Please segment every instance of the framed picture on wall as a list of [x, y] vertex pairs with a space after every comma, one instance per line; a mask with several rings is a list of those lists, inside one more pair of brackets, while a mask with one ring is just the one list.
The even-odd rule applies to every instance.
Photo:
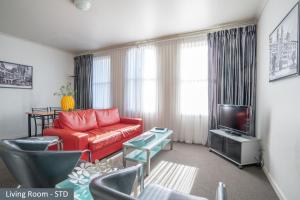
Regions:
[[270, 35], [269, 38], [270, 58], [269, 81], [272, 81], [296, 75], [299, 75], [299, 3], [297, 3], [284, 18], [280, 23]]
[[11, 88], [31, 89], [32, 89], [33, 72], [33, 68], [34, 67], [25, 65], [13, 63], [8, 62], [0, 61], [0, 87]]

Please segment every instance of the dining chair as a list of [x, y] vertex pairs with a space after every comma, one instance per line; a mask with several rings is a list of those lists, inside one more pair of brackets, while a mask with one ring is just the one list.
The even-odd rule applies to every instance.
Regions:
[[[47, 112], [49, 111], [47, 107], [40, 107], [38, 108], [32, 108], [33, 117], [34, 121], [35, 129], [35, 136], [39, 135], [37, 133], [37, 131], [38, 127], [42, 127], [42, 123], [43, 117], [44, 119], [46, 118], [41, 116], [37, 115], [34, 115], [34, 113], [41, 112]], [[45, 121], [44, 122], [44, 127], [49, 127], [50, 122], [50, 118], [51, 117], [47, 116]], [[41, 134], [43, 131], [44, 130], [41, 130]]]
[[28, 188], [53, 188], [58, 183], [67, 178], [69, 173], [71, 173], [74, 168], [78, 162], [82, 154], [82, 151], [46, 151], [47, 147], [44, 143], [39, 145], [35, 141], [35, 145], [28, 146], [28, 142], [23, 144], [22, 145], [22, 140], [14, 141], [16, 140], [0, 140], [0, 156], [8, 169], [12, 175], [16, 180], [21, 187]]
[[[49, 107], [49, 111], [51, 112], [55, 112], [53, 113], [57, 112], [57, 114], [62, 111], [61, 107]], [[56, 115], [55, 117], [57, 117]]]
[[54, 113], [51, 118], [51, 123], [49, 124], [53, 127], [54, 120], [57, 118], [59, 113], [63, 111], [62, 110], [61, 107], [49, 107], [49, 111]]

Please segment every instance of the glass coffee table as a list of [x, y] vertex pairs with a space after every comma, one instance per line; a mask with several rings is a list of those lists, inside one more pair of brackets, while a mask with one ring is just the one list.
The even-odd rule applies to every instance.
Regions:
[[[138, 136], [124, 143], [123, 144], [123, 166], [126, 167], [126, 162], [127, 160], [134, 161], [140, 163], [147, 164], [146, 175], [150, 175], [150, 162], [153, 157], [162, 150], [163, 150], [165, 146], [169, 144], [172, 151], [173, 147], [173, 140], [172, 142], [173, 131], [171, 130], [167, 130], [164, 132], [156, 132], [148, 131], [142, 134], [149, 134], [150, 132], [154, 134], [154, 138], [151, 141], [140, 144], [137, 144], [133, 142], [137, 140], [142, 136]], [[128, 151], [130, 149], [133, 151]]]
[[80, 161], [71, 173], [68, 178], [57, 184], [56, 184], [55, 188], [66, 189], [73, 189], [74, 193], [74, 199], [77, 200], [93, 200], [93, 198], [90, 192], [89, 187], [90, 181], [99, 176], [104, 175], [113, 171], [119, 170], [119, 168], [114, 168], [109, 164], [109, 160], [103, 159], [105, 161], [98, 161], [95, 163], [91, 163], [84, 161]]
[[77, 200], [93, 200], [93, 198], [90, 192], [89, 188], [89, 184], [90, 182], [83, 184], [77, 184], [72, 182], [68, 179], [65, 180], [59, 183], [55, 186], [55, 188], [66, 189], [73, 189], [74, 191], [74, 199]]

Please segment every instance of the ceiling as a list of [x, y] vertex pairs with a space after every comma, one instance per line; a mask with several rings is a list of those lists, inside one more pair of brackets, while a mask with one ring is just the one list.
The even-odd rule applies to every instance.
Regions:
[[71, 0], [0, 0], [0, 32], [15, 36], [74, 53], [79, 53], [128, 42], [153, 38], [167, 35], [199, 30], [221, 24], [238, 21], [251, 20], [255, 19], [260, 15], [267, 0], [92, 0], [92, 9], [86, 12], [76, 9]]

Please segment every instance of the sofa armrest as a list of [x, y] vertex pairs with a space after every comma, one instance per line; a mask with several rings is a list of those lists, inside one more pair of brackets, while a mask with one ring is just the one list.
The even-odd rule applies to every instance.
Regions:
[[140, 118], [135, 118], [121, 117], [120, 120], [121, 123], [130, 124], [142, 125], [141, 126], [141, 131], [145, 130], [144, 129], [144, 123], [142, 119]]
[[54, 128], [58, 128], [61, 129], [62, 127], [60, 125], [59, 119], [54, 119], [53, 122], [53, 126]]
[[63, 140], [63, 144], [64, 150], [84, 150], [88, 148], [88, 134], [81, 132], [74, 131], [65, 129], [53, 128], [48, 128], [43, 131], [43, 135], [46, 136], [57, 136], [61, 139]]

